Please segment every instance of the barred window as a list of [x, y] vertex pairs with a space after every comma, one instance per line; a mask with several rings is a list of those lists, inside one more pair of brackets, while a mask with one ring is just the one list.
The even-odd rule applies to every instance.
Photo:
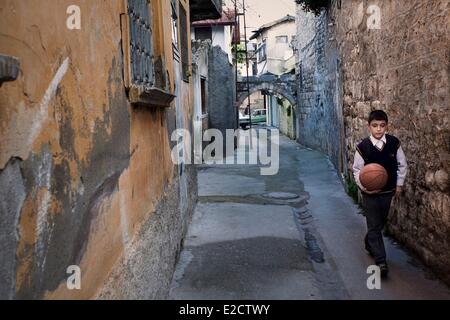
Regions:
[[150, 87], [154, 85], [154, 73], [153, 64], [152, 45], [151, 41], [152, 37], [151, 20], [149, 10], [149, 4], [150, 0], [128, 0], [128, 13], [130, 24], [130, 39], [131, 79], [132, 84]]

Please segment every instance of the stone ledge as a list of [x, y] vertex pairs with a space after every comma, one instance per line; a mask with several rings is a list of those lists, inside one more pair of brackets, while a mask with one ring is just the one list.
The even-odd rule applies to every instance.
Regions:
[[129, 92], [129, 99], [131, 104], [141, 105], [145, 106], [164, 107], [170, 107], [171, 103], [175, 97], [175, 95], [156, 87], [147, 87], [139, 85], [131, 85]]

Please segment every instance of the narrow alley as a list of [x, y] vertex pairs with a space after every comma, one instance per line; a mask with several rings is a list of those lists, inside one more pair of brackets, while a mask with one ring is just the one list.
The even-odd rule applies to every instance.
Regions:
[[337, 300], [450, 299], [450, 116], [450, 0], [73, 0], [0, 0], [0, 300], [169, 300], [174, 307], [183, 300]]
[[374, 262], [364, 249], [363, 240], [366, 230], [365, 221], [359, 208], [345, 192], [343, 185], [331, 163], [323, 154], [301, 146], [283, 135], [280, 139], [280, 172], [273, 176], [262, 176], [257, 165], [202, 165], [199, 169], [199, 202], [196, 208], [173, 279], [170, 299], [269, 299], [450, 299], [450, 291], [413, 257], [391, 240], [385, 239], [391, 269], [390, 278], [381, 282], [381, 289], [369, 290], [367, 280], [370, 275], [365, 271]]

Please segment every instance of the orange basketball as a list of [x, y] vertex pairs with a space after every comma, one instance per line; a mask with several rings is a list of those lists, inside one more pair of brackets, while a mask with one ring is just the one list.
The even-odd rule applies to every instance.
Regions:
[[384, 167], [376, 163], [370, 163], [372, 164], [365, 165], [360, 172], [359, 178], [361, 183], [368, 191], [381, 190], [385, 186], [387, 182], [388, 176], [387, 172]]

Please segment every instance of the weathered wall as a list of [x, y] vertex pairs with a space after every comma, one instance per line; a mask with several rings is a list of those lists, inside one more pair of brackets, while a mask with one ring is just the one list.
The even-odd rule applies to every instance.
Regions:
[[294, 113], [293, 108], [287, 100], [279, 98], [275, 100], [277, 104], [277, 106], [276, 106], [279, 110], [279, 128], [281, 133], [287, 136], [292, 139], [295, 139], [294, 125], [293, 121], [294, 117]]
[[[443, 0], [422, 1], [418, 0], [362, 1], [333, 1], [327, 14], [317, 19], [312, 29], [319, 29], [321, 22], [328, 29], [325, 46], [325, 60], [334, 61], [333, 47], [338, 50], [342, 76], [342, 103], [324, 103], [323, 110], [320, 104], [311, 104], [304, 95], [302, 99], [312, 107], [311, 114], [321, 114], [310, 122], [330, 124], [327, 113], [333, 114], [342, 104], [345, 128], [344, 159], [346, 158], [343, 168], [349, 176], [356, 145], [367, 133], [367, 116], [372, 109], [384, 109], [390, 117], [389, 132], [399, 137], [408, 160], [409, 169], [403, 194], [393, 205], [389, 228], [397, 238], [416, 253], [444, 279], [450, 284], [450, 201], [448, 175], [450, 159], [449, 150], [449, 33], [450, 2]], [[368, 29], [367, 24], [372, 13], [367, 13], [368, 7], [373, 4], [380, 8], [380, 29]], [[321, 130], [319, 123], [317, 131], [326, 133], [311, 145], [316, 145], [333, 157], [333, 153], [325, 148], [324, 141], [336, 130], [332, 123], [328, 129]], [[316, 74], [309, 72], [317, 83], [325, 76], [325, 92], [334, 86], [325, 73]], [[308, 130], [309, 125], [304, 122], [301, 130]], [[303, 141], [314, 138], [305, 135]], [[320, 57], [320, 49], [313, 53]]]
[[267, 96], [267, 102], [268, 108], [267, 112], [269, 121], [269, 125], [276, 127], [279, 127], [279, 114], [280, 112], [277, 101], [276, 96], [269, 94]]
[[212, 26], [212, 40], [213, 38], [212, 46], [219, 46], [221, 47], [223, 51], [227, 53], [229, 62], [232, 63], [233, 56], [232, 54], [231, 45], [230, 45], [232, 40], [231, 37], [232, 33], [231, 30], [231, 26], [226, 26], [220, 25], [218, 26]]
[[[237, 108], [234, 107], [236, 93], [235, 92], [235, 78], [233, 66], [229, 63], [227, 55], [220, 47], [216, 46], [211, 48], [209, 52], [208, 79], [208, 102], [209, 128], [219, 129], [225, 138], [225, 129], [236, 129], [238, 125], [237, 120]], [[224, 142], [224, 149], [226, 145]]]
[[[121, 48], [120, 14], [125, 13], [124, 1], [78, 1], [82, 14], [82, 29], [70, 31], [66, 28], [67, 8], [72, 1], [19, 1], [5, 0], [0, 3], [0, 53], [20, 58], [21, 73], [17, 81], [4, 83], [0, 90], [0, 135], [2, 139], [0, 153], [0, 205], [1, 212], [0, 293], [2, 298], [91, 298], [96, 296], [108, 281], [111, 272], [125, 266], [137, 271], [146, 271], [139, 266], [150, 264], [155, 271], [147, 276], [141, 285], [153, 288], [141, 297], [161, 297], [164, 291], [163, 285], [169, 283], [175, 258], [196, 196], [195, 192], [190, 192], [182, 216], [178, 218], [180, 202], [173, 204], [171, 198], [178, 199], [180, 174], [171, 162], [169, 135], [174, 126], [175, 108], [135, 107], [130, 105], [125, 91], [123, 75], [124, 61]], [[174, 83], [170, 31], [170, 2], [154, 0], [152, 9], [159, 7], [153, 23], [161, 23], [166, 33], [155, 27], [155, 55], [162, 55], [172, 89]], [[66, 287], [68, 265], [79, 265], [82, 273], [81, 290], [69, 291]], [[183, 90], [186, 123], [191, 122], [192, 110], [191, 101], [192, 89], [188, 83]], [[184, 171], [187, 187], [196, 187], [195, 171], [187, 167]], [[120, 297], [139, 297], [131, 285], [122, 289]], [[148, 251], [143, 255], [141, 243], [145, 243]], [[141, 262], [132, 260], [136, 255], [143, 257]], [[127, 275], [121, 274], [117, 279], [125, 279]], [[161, 290], [157, 295], [155, 287]]]
[[155, 209], [155, 214], [150, 215], [144, 223], [134, 241], [128, 245], [120, 263], [115, 268], [95, 298], [102, 299], [167, 299], [174, 268], [177, 262], [178, 257], [187, 228], [191, 218], [191, 212], [197, 197], [197, 184], [195, 167], [191, 165], [185, 167], [185, 175], [189, 177], [187, 189], [194, 194], [188, 198], [187, 208], [189, 208], [189, 214], [180, 214], [180, 199], [179, 192], [181, 187], [178, 178], [165, 189], [164, 195]]
[[[211, 40], [200, 41], [192, 40], [193, 62], [193, 81], [194, 89], [197, 94], [194, 95], [194, 133], [199, 141], [201, 140], [205, 131], [209, 128], [208, 111], [208, 95], [209, 79], [208, 75], [209, 63], [209, 52], [211, 49]], [[200, 144], [194, 144], [194, 151], [195, 163], [201, 163], [203, 151], [209, 143], [204, 141]], [[202, 97], [202, 78], [204, 82], [204, 96]], [[204, 104], [204, 110], [202, 110], [202, 98]]]
[[297, 47], [296, 58], [296, 70], [298, 82], [297, 131], [297, 140], [306, 146], [320, 150], [329, 155], [332, 162], [341, 172], [343, 171], [342, 146], [343, 134], [342, 125], [342, 110], [339, 103], [340, 84], [339, 71], [339, 57], [334, 42], [329, 42], [329, 38], [333, 36], [328, 29], [328, 20], [327, 13], [323, 12], [318, 18], [311, 13], [305, 13], [297, 4], [297, 34], [296, 43]]
[[390, 229], [399, 239], [420, 255], [427, 264], [433, 266], [450, 284], [450, 200], [448, 176], [450, 162], [449, 125], [449, 68], [450, 2], [443, 0], [422, 1], [418, 0], [410, 1], [393, 0], [369, 2], [379, 6], [381, 14], [381, 30], [367, 30], [367, 19], [369, 15], [364, 13], [370, 3], [363, 1], [363, 12], [358, 1], [343, 1], [341, 11], [334, 7], [331, 15], [337, 18], [336, 40], [340, 45], [344, 81], [344, 111], [346, 131], [346, 141], [349, 164], [353, 159], [355, 145], [365, 134], [366, 116], [372, 108], [380, 108], [386, 111], [390, 117], [390, 133], [399, 137], [408, 160], [409, 170], [405, 187], [405, 194], [395, 204], [391, 220]]

